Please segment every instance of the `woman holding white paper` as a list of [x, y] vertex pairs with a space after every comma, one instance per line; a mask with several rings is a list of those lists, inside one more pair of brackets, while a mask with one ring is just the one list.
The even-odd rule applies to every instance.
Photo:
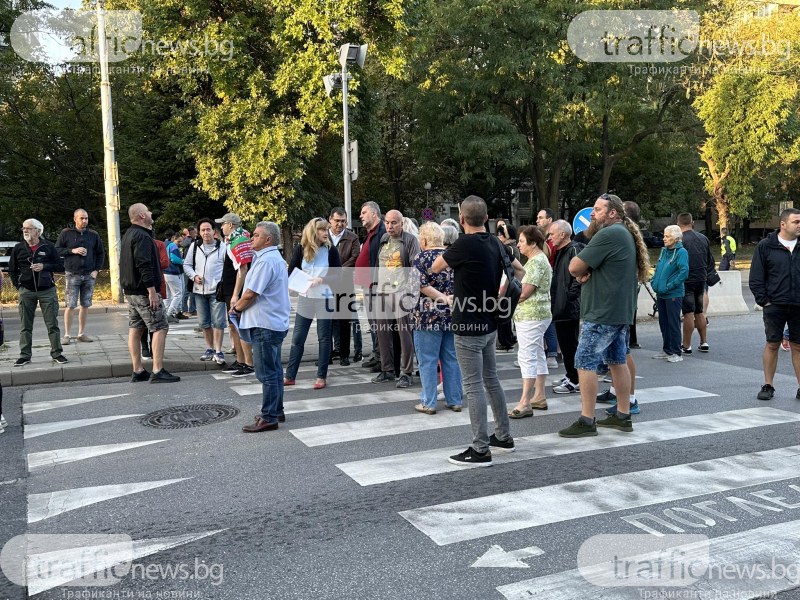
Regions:
[[341, 261], [337, 249], [329, 242], [328, 221], [322, 218], [314, 218], [303, 229], [300, 243], [294, 249], [288, 266], [290, 279], [299, 284], [297, 277], [291, 278], [294, 269], [301, 269], [308, 277], [308, 285], [297, 285], [301, 291], [298, 301], [289, 359], [284, 378], [284, 386], [294, 385], [296, 376], [304, 351], [304, 347], [313, 318], [317, 318], [317, 332], [319, 348], [317, 376], [313, 389], [325, 388], [332, 347], [331, 320], [335, 315], [333, 303], [334, 295], [330, 287], [340, 276]]

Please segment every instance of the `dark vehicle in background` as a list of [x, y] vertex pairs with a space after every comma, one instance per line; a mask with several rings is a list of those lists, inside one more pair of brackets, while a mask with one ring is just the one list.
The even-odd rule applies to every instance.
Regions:
[[663, 233], [656, 232], [652, 232], [646, 229], [641, 229], [642, 238], [645, 244], [648, 248], [659, 248], [664, 247]]

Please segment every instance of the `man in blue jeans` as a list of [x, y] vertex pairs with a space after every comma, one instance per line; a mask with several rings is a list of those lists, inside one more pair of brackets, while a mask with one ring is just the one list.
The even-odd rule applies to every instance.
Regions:
[[279, 422], [285, 422], [283, 399], [283, 369], [281, 361], [281, 346], [288, 332], [290, 317], [290, 305], [288, 291], [288, 273], [285, 262], [278, 249], [280, 242], [280, 227], [272, 222], [259, 222], [251, 235], [251, 247], [254, 253], [254, 257], [245, 279], [242, 296], [232, 307], [231, 318], [238, 319], [240, 332], [243, 340], [251, 343], [256, 377], [262, 384], [262, 408], [254, 423], [243, 427], [241, 431], [249, 433], [277, 430]]
[[[633, 321], [637, 300], [638, 280], [647, 276], [649, 267], [646, 250], [637, 226], [625, 215], [622, 201], [616, 195], [602, 194], [595, 202], [591, 216], [600, 228], [583, 250], [570, 261], [569, 272], [583, 285], [581, 295], [581, 317], [583, 321], [575, 362], [578, 371], [582, 404], [581, 416], [573, 425], [558, 432], [561, 437], [576, 437], [597, 436], [597, 426], [628, 432], [634, 431], [630, 416], [630, 375], [626, 357], [629, 326]], [[595, 420], [597, 385], [596, 370], [601, 361], [608, 364], [616, 387], [617, 412], [600, 421]]]
[[[491, 450], [514, 452], [514, 443], [511, 434], [505, 395], [496, 372], [496, 348], [498, 296], [503, 269], [500, 252], [506, 249], [484, 228], [489, 215], [485, 201], [478, 196], [469, 196], [461, 203], [459, 220], [465, 233], [434, 261], [430, 271], [437, 274], [452, 266], [454, 272], [454, 294], [452, 298], [452, 316], [451, 329], [455, 335], [456, 356], [461, 369], [473, 433], [473, 444], [463, 452], [450, 457], [449, 462], [461, 466], [492, 466]], [[495, 433], [488, 435], [486, 394], [490, 401], [495, 423]], [[520, 280], [525, 275], [522, 265], [508, 251], [516, 275]]]

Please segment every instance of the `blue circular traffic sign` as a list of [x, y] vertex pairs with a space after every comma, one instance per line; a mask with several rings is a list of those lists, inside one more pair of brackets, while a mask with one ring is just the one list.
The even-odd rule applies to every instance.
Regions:
[[593, 210], [593, 207], [588, 207], [579, 211], [575, 216], [572, 224], [574, 233], [577, 234], [588, 229], [591, 221], [591, 214]]
[[429, 221], [434, 219], [435, 213], [433, 209], [429, 207], [427, 207], [422, 210], [422, 219], [426, 221]]

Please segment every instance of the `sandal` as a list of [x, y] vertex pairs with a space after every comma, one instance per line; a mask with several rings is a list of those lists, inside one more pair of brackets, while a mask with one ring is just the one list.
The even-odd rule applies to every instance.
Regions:
[[533, 416], [533, 411], [532, 407], [528, 406], [528, 407], [522, 410], [514, 409], [508, 413], [509, 418], [515, 419], [519, 419]]

